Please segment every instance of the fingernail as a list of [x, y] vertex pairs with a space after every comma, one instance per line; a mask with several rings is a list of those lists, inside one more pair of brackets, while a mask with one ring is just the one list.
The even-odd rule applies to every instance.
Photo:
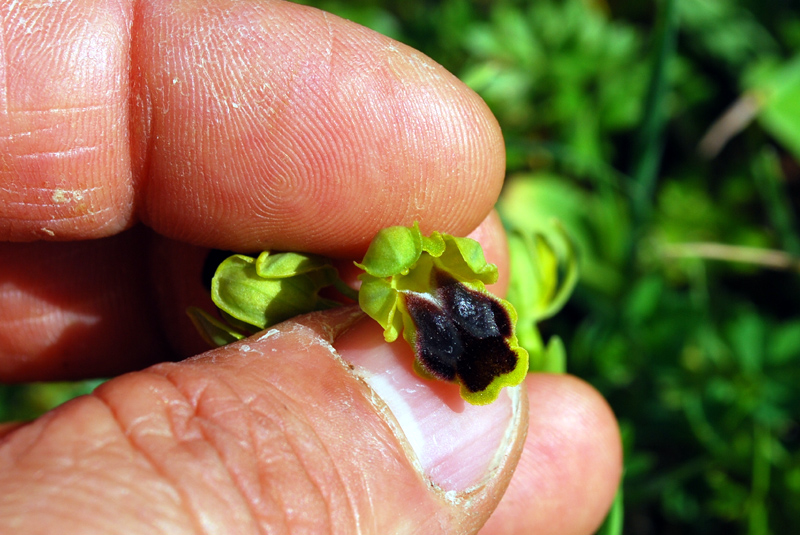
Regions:
[[334, 346], [343, 359], [354, 367], [354, 372], [363, 379], [391, 412], [394, 422], [407, 441], [424, 475], [445, 491], [467, 491], [486, 482], [509, 453], [521, 418], [519, 388], [505, 388], [496, 402], [484, 406], [469, 405], [459, 395], [459, 387], [453, 384], [421, 378], [414, 373], [412, 367], [414, 355], [403, 339], [390, 344], [385, 343], [380, 325], [365, 318], [335, 340]]

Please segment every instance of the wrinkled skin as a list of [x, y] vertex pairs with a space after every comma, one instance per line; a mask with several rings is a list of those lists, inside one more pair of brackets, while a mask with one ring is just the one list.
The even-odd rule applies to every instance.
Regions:
[[503, 184], [504, 145], [496, 122], [478, 97], [431, 60], [401, 44], [320, 11], [282, 2], [74, 0], [60, 3], [8, 2], [2, 6], [0, 145], [0, 380], [8, 382], [123, 375], [31, 423], [3, 426], [0, 441], [0, 533], [476, 533], [527, 533], [590, 534], [604, 517], [620, 476], [620, 444], [614, 416], [600, 396], [581, 380], [565, 376], [531, 375], [497, 469], [460, 502], [447, 499], [418, 472], [408, 445], [367, 384], [345, 364], [355, 345], [404, 360], [403, 345], [373, 343], [374, 333], [360, 321], [347, 333], [349, 343], [336, 338], [353, 319], [343, 310], [283, 323], [271, 337], [255, 338], [178, 363], [159, 364], [206, 351], [183, 313], [185, 306], [209, 303], [199, 275], [208, 247], [241, 250], [292, 249], [358, 259], [378, 228], [419, 220], [422, 230], [473, 235], [504, 274], [494, 291], [504, 293], [508, 264], [502, 229], [491, 209]]

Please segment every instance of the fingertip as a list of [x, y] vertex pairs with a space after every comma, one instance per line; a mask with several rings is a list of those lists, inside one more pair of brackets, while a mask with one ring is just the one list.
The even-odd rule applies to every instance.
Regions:
[[[383, 227], [419, 221], [424, 231], [437, 230], [463, 236], [477, 226], [493, 207], [504, 178], [505, 154], [500, 128], [483, 100], [446, 70], [417, 51], [370, 30], [321, 11], [286, 2], [235, 3], [223, 8], [192, 10], [146, 3], [134, 45], [141, 105], [138, 134], [137, 149], [148, 159], [141, 217], [156, 230], [175, 239], [211, 247], [240, 250], [276, 249], [303, 250], [341, 257], [361, 255], [376, 232]], [[209, 46], [195, 46], [206, 35]]]
[[561, 535], [587, 535], [593, 533], [603, 520], [613, 500], [622, 472], [622, 449], [618, 427], [611, 408], [595, 389], [580, 379], [564, 375], [532, 374], [527, 381], [530, 404], [529, 432], [522, 457], [504, 498], [482, 531], [482, 535], [529, 533]]

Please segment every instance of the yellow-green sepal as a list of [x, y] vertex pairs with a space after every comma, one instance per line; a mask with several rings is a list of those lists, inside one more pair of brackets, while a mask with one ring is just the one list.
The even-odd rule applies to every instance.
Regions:
[[469, 238], [456, 237], [445, 234], [443, 238], [445, 249], [436, 262], [437, 266], [443, 269], [456, 279], [464, 282], [477, 280], [485, 284], [492, 284], [498, 281], [498, 271], [496, 266], [487, 262], [481, 246], [478, 242]]
[[422, 237], [417, 223], [412, 227], [395, 226], [381, 229], [372, 241], [361, 263], [356, 263], [356, 265], [370, 275], [380, 278], [389, 277], [396, 274], [405, 273], [416, 263], [422, 253]]

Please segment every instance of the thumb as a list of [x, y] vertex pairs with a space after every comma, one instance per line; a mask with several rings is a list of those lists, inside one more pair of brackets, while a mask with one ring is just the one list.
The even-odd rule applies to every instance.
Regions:
[[523, 389], [508, 389], [495, 404], [483, 407], [466, 406], [450, 385], [427, 382], [413, 375], [405, 344], [384, 344], [379, 330], [351, 308], [305, 316], [230, 346], [223, 347], [178, 364], [163, 364], [109, 381], [90, 396], [80, 398], [11, 433], [0, 444], [0, 533], [13, 525], [18, 532], [101, 533], [246, 533], [271, 532], [336, 533], [474, 533], [485, 522], [501, 497], [520, 454], [526, 430], [527, 403]]

